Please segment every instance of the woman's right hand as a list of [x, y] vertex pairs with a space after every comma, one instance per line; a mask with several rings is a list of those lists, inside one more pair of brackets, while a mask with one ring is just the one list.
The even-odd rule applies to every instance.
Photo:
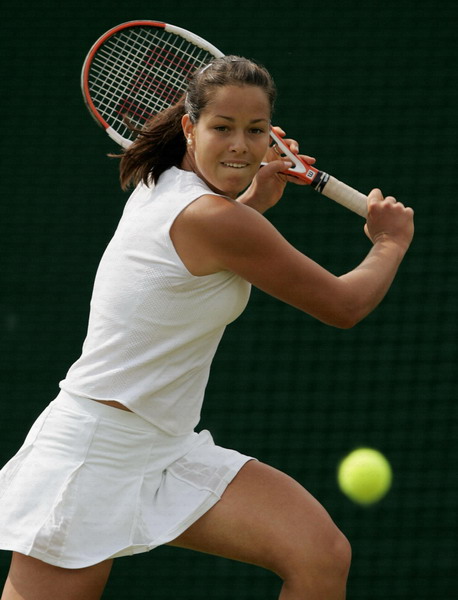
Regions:
[[368, 196], [368, 214], [367, 221], [365, 225], [365, 233], [374, 244], [380, 241], [389, 239], [396, 243], [406, 252], [412, 240], [414, 231], [413, 216], [414, 212], [411, 208], [406, 207], [392, 196], [383, 197], [382, 192], [378, 189], [374, 189]]

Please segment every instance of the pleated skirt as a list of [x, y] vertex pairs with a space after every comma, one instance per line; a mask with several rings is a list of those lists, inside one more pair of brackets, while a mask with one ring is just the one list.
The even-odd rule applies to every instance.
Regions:
[[135, 414], [62, 392], [36, 420], [19, 452], [0, 470], [0, 548], [29, 555], [54, 565], [67, 568], [83, 568], [107, 559], [148, 551], [175, 539], [214, 505], [221, 497], [227, 486], [250, 457], [216, 445], [208, 431], [194, 432], [181, 436], [171, 436]]

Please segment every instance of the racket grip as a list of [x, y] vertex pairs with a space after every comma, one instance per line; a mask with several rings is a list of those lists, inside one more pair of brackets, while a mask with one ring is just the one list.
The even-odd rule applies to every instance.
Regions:
[[311, 186], [317, 191], [334, 201], [342, 205], [352, 211], [365, 218], [367, 217], [367, 196], [354, 189], [328, 174], [323, 172], [319, 172], [317, 177], [311, 182]]

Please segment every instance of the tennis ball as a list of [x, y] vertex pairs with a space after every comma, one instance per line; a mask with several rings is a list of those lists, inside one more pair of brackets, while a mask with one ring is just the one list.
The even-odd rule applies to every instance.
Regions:
[[337, 476], [339, 486], [342, 492], [353, 501], [362, 505], [370, 505], [382, 499], [390, 489], [392, 481], [392, 470], [390, 464], [383, 454], [376, 450], [371, 448], [358, 448], [346, 456], [339, 464]]

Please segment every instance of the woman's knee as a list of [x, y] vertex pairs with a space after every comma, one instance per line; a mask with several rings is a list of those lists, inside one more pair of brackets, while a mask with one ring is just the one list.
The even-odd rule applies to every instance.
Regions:
[[337, 575], [342, 575], [346, 580], [350, 568], [352, 555], [351, 546], [347, 538], [340, 530], [336, 528], [335, 537], [331, 550], [330, 549], [328, 560], [332, 565]]
[[317, 536], [313, 544], [306, 540], [302, 543], [297, 540], [292, 545], [286, 544], [279, 559], [277, 553], [277, 562], [273, 570], [284, 580], [297, 580], [308, 581], [316, 579], [321, 579], [338, 584], [346, 582], [351, 562], [351, 546], [345, 535], [335, 526], [324, 528], [322, 536]]

